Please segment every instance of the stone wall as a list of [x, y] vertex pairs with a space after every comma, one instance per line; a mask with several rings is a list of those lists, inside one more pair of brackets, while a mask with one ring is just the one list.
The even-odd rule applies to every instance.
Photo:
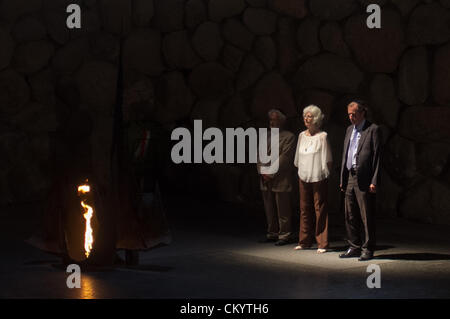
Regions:
[[[296, 133], [302, 130], [301, 111], [307, 104], [317, 104], [326, 114], [325, 129], [329, 134], [333, 149], [335, 172], [331, 178], [330, 193], [332, 207], [337, 210], [339, 201], [337, 174], [345, 129], [347, 125], [346, 104], [351, 96], [362, 96], [371, 103], [370, 118], [382, 126], [384, 141], [383, 178], [378, 199], [380, 214], [450, 225], [450, 1], [443, 0], [77, 0], [0, 0], [0, 187], [0, 204], [4, 204], [43, 199], [55, 173], [54, 139], [67, 141], [88, 139], [92, 145], [92, 165], [100, 170], [109, 157], [120, 38], [124, 38], [124, 52], [126, 112], [136, 118], [149, 114], [168, 131], [180, 125], [191, 127], [193, 119], [202, 119], [204, 127], [247, 127], [265, 125], [267, 111], [274, 107], [282, 108], [289, 117], [289, 128]], [[165, 176], [173, 191], [201, 190], [208, 193], [213, 187], [223, 200], [236, 201], [259, 200], [257, 176], [253, 165], [221, 165], [177, 167], [168, 163]], [[82, 30], [66, 29], [66, 6], [71, 3], [81, 4]], [[370, 2], [382, 6], [382, 29], [368, 29], [366, 7]], [[65, 151], [75, 159], [78, 155], [70, 147]]]

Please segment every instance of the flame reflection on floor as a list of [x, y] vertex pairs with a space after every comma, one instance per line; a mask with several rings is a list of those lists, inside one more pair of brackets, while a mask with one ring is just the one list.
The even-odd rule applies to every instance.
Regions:
[[94, 279], [86, 275], [82, 276], [82, 281], [79, 298], [82, 299], [95, 299], [95, 288]]

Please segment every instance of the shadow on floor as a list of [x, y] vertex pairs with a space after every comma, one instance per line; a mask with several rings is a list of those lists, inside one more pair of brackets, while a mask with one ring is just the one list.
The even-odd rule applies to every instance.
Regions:
[[450, 255], [445, 254], [425, 253], [406, 253], [404, 254], [388, 254], [375, 256], [374, 259], [384, 259], [397, 260], [418, 261], [427, 261], [446, 260], [450, 260]]
[[[87, 264], [82, 262], [80, 263], [81, 271], [86, 273], [93, 272], [109, 272], [117, 270], [132, 270], [136, 271], [157, 272], [167, 272], [173, 269], [173, 267], [164, 266], [147, 264], [137, 265], [127, 265], [123, 264], [110, 266], [100, 266]], [[33, 261], [25, 263], [25, 265], [29, 266], [48, 265], [52, 267], [57, 269], [66, 271], [68, 264], [59, 263], [54, 261], [46, 260], [41, 260], [39, 261]]]
[[[100, 272], [98, 273], [106, 272], [110, 272], [114, 271], [114, 266], [104, 266], [90, 265], [84, 262], [81, 262], [76, 265], [79, 265], [82, 273], [93, 273]], [[55, 263], [50, 265], [52, 267], [60, 270], [67, 271], [67, 269], [68, 265], [64, 263]]]
[[163, 266], [156, 265], [142, 264], [144, 265], [128, 266], [123, 266], [117, 267], [115, 268], [129, 270], [141, 271], [160, 272], [167, 272], [173, 269], [173, 267]]
[[60, 262], [57, 260], [34, 260], [32, 261], [26, 262], [25, 261], [24, 266], [34, 266], [45, 265], [49, 265]]
[[[380, 251], [395, 248], [395, 246], [387, 245], [379, 245], [381, 246], [376, 246], [375, 252], [376, 251]], [[346, 246], [339, 246], [335, 247], [331, 247], [331, 250], [337, 252], [341, 252], [345, 251], [350, 247]]]

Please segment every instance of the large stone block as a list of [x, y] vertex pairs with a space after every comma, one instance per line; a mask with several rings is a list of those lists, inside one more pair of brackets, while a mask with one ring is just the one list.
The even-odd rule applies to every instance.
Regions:
[[12, 34], [17, 43], [21, 43], [33, 41], [43, 40], [46, 35], [46, 29], [43, 23], [36, 18], [27, 16], [25, 18], [19, 19], [13, 27]]
[[320, 40], [324, 49], [325, 50], [340, 56], [345, 57], [350, 57], [350, 51], [347, 45], [344, 40], [343, 30], [337, 22], [330, 22], [323, 26], [320, 30]]
[[417, 161], [419, 170], [422, 175], [429, 176], [433, 176], [437, 177], [443, 172], [446, 166], [450, 159], [450, 143], [420, 143], [416, 144], [417, 152]]
[[201, 62], [200, 58], [194, 50], [189, 39], [187, 31], [179, 31], [167, 34], [164, 38], [162, 46], [165, 59], [168, 65], [172, 68], [190, 69], [194, 67]]
[[189, 0], [186, 2], [185, 11], [185, 23], [188, 28], [192, 28], [197, 26], [204, 22], [208, 20], [208, 15], [207, 8], [204, 1], [202, 0]]
[[162, 1], [158, 0], [159, 1], [154, 1], [154, 21], [157, 29], [164, 33], [178, 31], [183, 29], [184, 9], [184, 0], [166, 0]]
[[250, 7], [245, 10], [243, 17], [243, 20], [245, 24], [253, 34], [258, 35], [270, 35], [276, 31], [277, 19], [277, 14], [269, 10], [262, 8], [254, 8]]
[[81, 6], [83, 4], [83, 0], [42, 0], [43, 9], [46, 11], [51, 10], [66, 12], [65, 11], [68, 5], [73, 4], [77, 4]]
[[391, 127], [396, 127], [398, 116], [400, 109], [400, 104], [398, 100], [395, 87], [394, 82], [391, 77], [385, 74], [377, 74], [373, 79], [370, 86], [370, 102], [371, 108], [374, 113], [376, 119], [381, 123], [385, 123]]
[[223, 19], [228, 18], [235, 16], [240, 15], [246, 6], [245, 0], [229, 0], [225, 1], [221, 0], [209, 0], [209, 15], [211, 20], [215, 22], [221, 22]]
[[371, 4], [376, 4], [380, 6], [381, 7], [385, 5], [388, 1], [389, 0], [359, 0], [359, 1], [363, 6], [365, 8]]
[[[126, 88], [124, 92], [124, 102], [122, 107], [123, 113], [123, 117], [125, 121], [129, 120], [133, 122], [138, 122], [153, 119], [155, 115], [156, 106], [155, 99], [155, 92], [153, 84], [149, 78], [141, 74], [137, 74], [132, 77], [128, 77], [129, 81], [125, 84]], [[164, 90], [161, 94], [168, 94]], [[166, 85], [163, 90], [167, 88]]]
[[377, 213], [383, 216], [398, 217], [398, 207], [401, 194], [403, 188], [399, 185], [392, 179], [387, 171], [383, 170], [381, 172], [381, 179], [380, 186], [377, 192]]
[[222, 100], [211, 100], [200, 100], [196, 103], [191, 112], [190, 117], [191, 121], [198, 120], [202, 120], [202, 126], [203, 130], [212, 127], [219, 127], [219, 113], [222, 106], [223, 102]]
[[[0, 159], [0, 173], [5, 173], [10, 170], [14, 163], [21, 159], [26, 158], [30, 158], [31, 156], [30, 152], [31, 150], [29, 142], [29, 138], [25, 132], [21, 132], [17, 130], [12, 127], [8, 127], [7, 131], [2, 131], [0, 135], [0, 151], [3, 155]], [[2, 127], [3, 130], [7, 128]]]
[[405, 137], [413, 140], [417, 142], [423, 142], [427, 143], [432, 142], [439, 142], [450, 143], [450, 108], [446, 107], [410, 107], [403, 112], [401, 116], [399, 128], [399, 134]]
[[433, 67], [432, 89], [433, 97], [436, 102], [441, 105], [450, 106], [450, 92], [449, 88], [450, 84], [450, 44], [446, 44], [448, 45], [443, 46], [436, 50]]
[[49, 35], [52, 40], [59, 44], [64, 44], [70, 40], [70, 31], [67, 27], [66, 22], [66, 18], [65, 14], [59, 11], [45, 11], [44, 16], [45, 24]]
[[[88, 143], [94, 129], [94, 120], [91, 113], [83, 105], [81, 108], [71, 112], [61, 128], [61, 137], [65, 142], [65, 146], [73, 147], [74, 146], [80, 146]], [[72, 154], [65, 154], [64, 147], [57, 152], [62, 151], [64, 156], [68, 157]]]
[[192, 72], [189, 79], [190, 86], [196, 96], [202, 99], [219, 99], [231, 95], [234, 90], [234, 80], [233, 75], [230, 71], [219, 64], [214, 62], [209, 62], [197, 66]]
[[353, 0], [342, 0], [338, 1], [332, 0], [314, 0], [310, 2], [310, 9], [313, 14], [318, 17], [325, 20], [342, 20], [350, 15], [358, 8], [358, 4]]
[[43, 0], [4, 0], [0, 2], [0, 19], [7, 20], [5, 21], [13, 22], [20, 17], [25, 15], [39, 11], [41, 9]]
[[14, 124], [20, 131], [33, 133], [33, 134], [45, 132], [55, 132], [59, 125], [55, 110], [55, 108], [51, 106], [47, 106], [36, 103], [32, 103], [27, 105], [22, 111], [15, 115], [11, 118], [10, 122]]
[[385, 124], [378, 124], [382, 140], [381, 145], [382, 147], [392, 138], [395, 133], [394, 129], [391, 128]]
[[112, 35], [106, 32], [97, 32], [93, 34], [89, 37], [91, 53], [95, 59], [102, 60], [115, 63], [118, 60], [120, 47], [120, 42], [119, 38]]
[[196, 51], [204, 60], [208, 61], [212, 61], [216, 60], [219, 56], [221, 52], [224, 42], [222, 39], [221, 34], [220, 25], [216, 23], [210, 22], [206, 22], [198, 26], [193, 36], [192, 41], [194, 47]]
[[280, 109], [289, 117], [295, 116], [297, 114], [292, 89], [283, 77], [279, 73], [271, 72], [263, 77], [258, 83], [254, 91], [252, 104], [251, 105], [251, 113], [253, 117], [266, 120], [267, 118], [267, 112], [271, 109], [276, 108]]
[[161, 53], [161, 36], [158, 31], [151, 29], [141, 29], [136, 31], [129, 35], [125, 42], [123, 51], [124, 64], [125, 66], [143, 73], [150, 76], [156, 76], [162, 73], [164, 69]]
[[22, 73], [29, 74], [35, 73], [45, 67], [48, 63], [54, 53], [54, 46], [50, 42], [44, 41], [34, 41], [26, 44], [20, 45], [17, 47], [14, 58], [14, 63], [16, 70]]
[[33, 100], [41, 104], [49, 106], [56, 106], [56, 101], [55, 88], [56, 74], [50, 69], [46, 69], [34, 75], [29, 78], [29, 82], [32, 90], [32, 94]]
[[255, 7], [265, 7], [267, 4], [269, 0], [247, 0], [245, 1], [249, 4], [248, 5]]
[[429, 82], [430, 78], [428, 62], [428, 54], [425, 47], [418, 47], [409, 50], [405, 53], [400, 62], [398, 77], [399, 98], [406, 104], [411, 105], [417, 105], [425, 102], [429, 93]]
[[403, 16], [408, 16], [411, 11], [422, 1], [420, 0], [391, 0], [391, 1], [401, 12]]
[[396, 135], [386, 145], [383, 152], [383, 166], [397, 182], [403, 185], [409, 185], [414, 178], [418, 173], [416, 161], [416, 150], [413, 142], [398, 135]]
[[398, 61], [405, 47], [405, 41], [404, 28], [402, 24], [401, 16], [393, 10], [385, 9], [382, 16], [382, 27], [379, 29], [368, 29], [366, 23], [367, 16], [363, 14], [355, 15], [348, 19], [345, 25], [345, 39], [354, 53], [361, 67], [370, 72], [385, 73], [392, 73], [397, 69]]
[[255, 57], [259, 59], [263, 64], [268, 71], [274, 68], [276, 63], [277, 57], [277, 49], [275, 43], [271, 37], [266, 36], [264, 37], [258, 37], [255, 42], [254, 53]]
[[248, 55], [244, 60], [241, 66], [241, 68], [237, 76], [236, 85], [237, 90], [240, 91], [244, 90], [250, 87], [263, 75], [265, 70], [263, 65], [252, 55]]
[[0, 50], [0, 70], [1, 70], [7, 67], [10, 63], [13, 56], [14, 50], [15, 45], [13, 40], [8, 31], [0, 27], [0, 46], [3, 50]]
[[246, 111], [246, 105], [243, 99], [240, 95], [235, 95], [221, 108], [219, 116], [219, 122], [220, 126], [228, 128], [241, 127], [246, 127], [250, 118]]
[[278, 32], [277, 37], [278, 41], [278, 64], [282, 75], [293, 73], [294, 73], [301, 56], [297, 48], [296, 34], [295, 21], [289, 18], [280, 18], [278, 24]]
[[134, 24], [137, 26], [143, 27], [149, 25], [150, 22], [153, 17], [154, 13], [154, 7], [153, 0], [133, 0], [132, 5], [132, 16]]
[[81, 96], [81, 102], [87, 105], [90, 111], [92, 111], [94, 115], [111, 116], [116, 99], [117, 77], [118, 72], [117, 67], [107, 62], [94, 61], [84, 63], [77, 73], [76, 76], [76, 80]]
[[[91, 8], [95, 7], [97, 5], [97, 1], [99, 0], [83, 0], [83, 3], [86, 7]], [[148, 1], [151, 2], [151, 1], [152, 0]], [[77, 0], [79, 1], [81, 0]]]
[[235, 19], [228, 19], [223, 26], [223, 34], [226, 40], [230, 43], [239, 48], [243, 50], [248, 51], [252, 48], [252, 45], [254, 40], [254, 36], [239, 20]]
[[[99, 19], [101, 18], [95, 10], [89, 10], [85, 9], [82, 13], [82, 17], [81, 28], [77, 29], [77, 28], [70, 30], [71, 39], [81, 38], [83, 37], [87, 37], [98, 32], [102, 30], [102, 21]], [[123, 34], [129, 33], [131, 23], [130, 23], [126, 25], [125, 24]], [[121, 34], [122, 30], [117, 29], [114, 33], [113, 31], [107, 31], [112, 33], [117, 35]], [[111, 21], [108, 23], [116, 23]], [[115, 28], [119, 28], [116, 25]]]
[[111, 116], [99, 116], [91, 113], [92, 123], [93, 122], [91, 135], [89, 139], [91, 144], [91, 161], [93, 178], [98, 184], [100, 189], [107, 189], [112, 177], [111, 176], [111, 170], [109, 166], [104, 163], [109, 163], [111, 159], [111, 147], [113, 140], [113, 134], [111, 134], [114, 123], [114, 118]]
[[84, 61], [89, 56], [90, 46], [88, 39], [84, 38], [79, 38], [71, 41], [64, 46], [57, 50], [53, 57], [52, 61], [52, 65], [54, 69], [61, 73], [72, 73], [77, 70]]
[[29, 101], [31, 95], [29, 87], [23, 76], [19, 74], [15, 71], [10, 69], [0, 72], [0, 113], [2, 116], [6, 116], [14, 114], [20, 111]]
[[446, 185], [434, 180], [430, 179], [418, 184], [406, 193], [399, 207], [401, 216], [402, 217], [426, 223], [450, 225], [450, 188]]
[[15, 200], [14, 196], [11, 194], [11, 190], [8, 182], [7, 175], [8, 172], [0, 172], [0, 204], [1, 206], [13, 204]]
[[270, 7], [281, 14], [291, 16], [297, 19], [303, 19], [308, 13], [308, 8], [306, 0], [269, 0]]
[[407, 30], [408, 38], [408, 43], [415, 46], [422, 45], [446, 43], [450, 38], [450, 26], [448, 22], [448, 14], [443, 7], [436, 3], [432, 3], [430, 4], [420, 5], [413, 11], [410, 17]]
[[188, 117], [191, 111], [193, 100], [193, 96], [191, 91], [187, 86], [183, 74], [177, 71], [173, 71], [162, 76], [162, 77], [158, 82], [156, 86], [157, 106], [157, 111], [155, 117], [158, 122], [163, 123], [171, 123]]
[[294, 81], [297, 89], [314, 88], [328, 89], [335, 92], [344, 93], [356, 93], [363, 79], [363, 74], [352, 61], [329, 53], [325, 53], [308, 59], [299, 69], [295, 77]]
[[302, 53], [306, 55], [314, 55], [320, 52], [321, 48], [319, 38], [319, 32], [320, 20], [316, 18], [312, 17], [308, 18], [301, 22], [297, 34], [297, 39], [298, 45]]
[[226, 45], [223, 51], [222, 62], [223, 65], [234, 73], [238, 72], [239, 69], [241, 64], [244, 57], [244, 52], [241, 50], [231, 45]]
[[43, 200], [44, 199], [49, 187], [49, 180], [38, 166], [33, 160], [32, 158], [28, 158], [28, 162], [24, 159], [14, 165], [8, 173], [7, 176], [10, 192], [13, 196], [15, 203], [29, 203], [35, 201]]
[[131, 29], [132, 25], [132, 1], [128, 0], [100, 0], [101, 15], [104, 29], [108, 32], [112, 33], [116, 35], [125, 35], [129, 33]]
[[450, 1], [448, 0], [439, 0], [439, 2], [442, 6], [446, 8], [450, 8]]
[[58, 98], [62, 104], [68, 106], [73, 109], [76, 109], [80, 104], [81, 98], [79, 89], [77, 84], [75, 80], [70, 76], [63, 76], [59, 78], [56, 84], [55, 92]]

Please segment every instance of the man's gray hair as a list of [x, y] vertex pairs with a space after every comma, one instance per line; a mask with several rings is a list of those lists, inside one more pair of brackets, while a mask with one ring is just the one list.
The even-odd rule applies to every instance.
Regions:
[[324, 115], [321, 110], [320, 108], [315, 105], [309, 105], [303, 109], [303, 118], [307, 113], [311, 113], [313, 117], [313, 124], [320, 128], [322, 125], [324, 117]]
[[279, 118], [282, 122], [283, 124], [286, 121], [287, 117], [278, 109], [271, 109], [268, 113], [269, 118], [272, 113], [276, 113], [277, 114]]
[[355, 99], [356, 100], [352, 100], [350, 104], [352, 103], [356, 103], [358, 108], [358, 111], [363, 112], [366, 117], [368, 112], [368, 107], [367, 102], [363, 100]]

